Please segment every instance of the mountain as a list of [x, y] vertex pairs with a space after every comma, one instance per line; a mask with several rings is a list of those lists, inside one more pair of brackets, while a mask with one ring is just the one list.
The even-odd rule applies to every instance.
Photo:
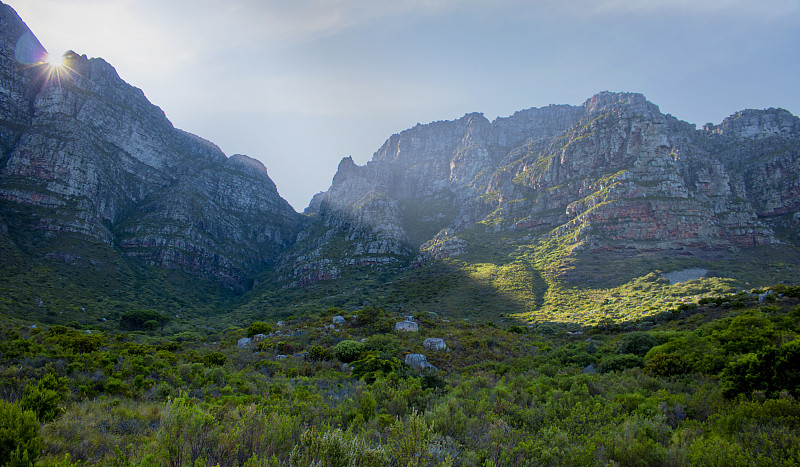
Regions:
[[[458, 235], [481, 225], [483, 243], [494, 243], [500, 234], [517, 233], [516, 246], [533, 245], [546, 239], [557, 239], [570, 254], [605, 252], [627, 255], [649, 252], [690, 255], [731, 252], [763, 245], [800, 245], [800, 120], [783, 109], [745, 110], [726, 119], [719, 125], [708, 124], [702, 129], [663, 113], [641, 94], [601, 92], [579, 106], [557, 105], [526, 110], [490, 122], [481, 114], [468, 114], [458, 120], [419, 125], [390, 137], [365, 166], [359, 168], [349, 157], [342, 160], [329, 190], [314, 196], [306, 212], [326, 227], [327, 233], [296, 261], [294, 270], [301, 284], [354, 265], [424, 264], [428, 260], [466, 254], [472, 246]], [[325, 243], [339, 237], [347, 246], [344, 257], [325, 256]]]
[[[149, 102], [142, 91], [124, 82], [107, 62], [69, 52], [61, 69], [47, 65], [39, 41], [10, 7], [0, 4], [0, 253], [5, 263], [3, 292], [15, 298], [7, 303], [25, 302], [35, 316], [46, 301], [102, 313], [110, 307], [120, 312], [132, 307], [198, 309], [261, 315], [312, 312], [320, 307], [376, 305], [397, 309], [422, 308], [470, 314], [505, 313], [554, 320], [626, 319], [632, 307], [617, 303], [646, 289], [659, 299], [647, 306], [647, 314], [672, 305], [682, 294], [723, 293], [737, 286], [764, 285], [800, 277], [800, 120], [784, 109], [745, 110], [700, 129], [663, 112], [641, 94], [601, 92], [580, 105], [549, 105], [490, 121], [479, 113], [414, 127], [391, 136], [364, 167], [344, 157], [328, 189], [314, 196], [304, 214], [297, 214], [279, 194], [262, 163], [243, 155], [226, 156], [214, 144], [175, 128], [160, 109]], [[692, 290], [669, 285], [669, 273], [687, 269], [706, 280]], [[231, 289], [239, 298], [227, 302]]]
[[117, 254], [169, 269], [180, 269], [243, 289], [282, 250], [293, 243], [305, 220], [279, 195], [263, 164], [242, 154], [227, 158], [216, 145], [173, 127], [161, 109], [151, 104], [141, 90], [126, 84], [105, 60], [67, 53], [63, 67], [51, 67], [42, 61], [47, 52], [19, 17], [8, 5], [0, 5], [0, 87], [3, 97], [0, 113], [0, 199], [1, 204], [0, 233], [24, 253], [33, 253], [32, 246], [25, 247], [31, 237], [42, 237], [34, 254], [71, 262], [94, 262], [83, 245], [93, 243], [113, 248]]

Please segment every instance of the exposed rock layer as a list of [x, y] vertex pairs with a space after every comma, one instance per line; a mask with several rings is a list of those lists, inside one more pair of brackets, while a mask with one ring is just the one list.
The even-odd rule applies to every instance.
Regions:
[[354, 269], [416, 266], [470, 253], [469, 229], [479, 223], [486, 233], [518, 231], [522, 242], [557, 237], [572, 251], [720, 251], [786, 242], [800, 245], [800, 119], [781, 109], [745, 110], [701, 129], [665, 114], [640, 94], [601, 92], [579, 106], [559, 105], [524, 110], [490, 122], [480, 113], [414, 127], [391, 136], [364, 167], [344, 157], [328, 190], [313, 197], [304, 217], [299, 215], [280, 197], [263, 164], [244, 155], [226, 156], [212, 143], [174, 128], [160, 109], [148, 102], [141, 90], [126, 84], [106, 61], [69, 53], [66, 69], [59, 72], [42, 64], [44, 49], [12, 9], [0, 3], [0, 239], [11, 240], [27, 228], [43, 233], [53, 244], [45, 257], [74, 261], [79, 253], [62, 251], [65, 237], [104, 244], [125, 256], [167, 268], [178, 268], [244, 288], [259, 273], [275, 269], [281, 286], [299, 286], [342, 277]]
[[[797, 229], [800, 218], [800, 120], [783, 109], [745, 110], [703, 130], [663, 113], [641, 94], [601, 92], [579, 106], [561, 105], [523, 111], [490, 122], [480, 114], [468, 114], [458, 120], [419, 125], [390, 137], [363, 168], [348, 158], [343, 160], [329, 190], [314, 197], [306, 212], [318, 216], [331, 239], [336, 231], [354, 245], [381, 242], [392, 259], [419, 249], [414, 264], [462, 254], [470, 248], [458, 235], [463, 229], [482, 221], [488, 229], [530, 231], [535, 238], [555, 236], [565, 239], [572, 250], [660, 251], [723, 250], [783, 242], [799, 243]], [[336, 255], [328, 255], [331, 264], [338, 267]]]
[[6, 200], [6, 209], [15, 210], [24, 205], [35, 209], [33, 228], [48, 230], [52, 236], [68, 234], [118, 247], [123, 254], [169, 268], [179, 268], [244, 287], [249, 278], [264, 268], [278, 252], [292, 244], [304, 220], [279, 196], [262, 163], [243, 155], [227, 157], [212, 143], [174, 128], [160, 109], [148, 102], [142, 91], [125, 83], [105, 60], [69, 53], [63, 68], [56, 69], [42, 63], [45, 51], [10, 6], [0, 5], [0, 91], [3, 95], [0, 111], [0, 200]]

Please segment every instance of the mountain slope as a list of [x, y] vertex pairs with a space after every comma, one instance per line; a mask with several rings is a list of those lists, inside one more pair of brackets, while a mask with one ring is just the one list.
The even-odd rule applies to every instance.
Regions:
[[[81, 242], [97, 242], [117, 250], [120, 254], [166, 268], [175, 268], [245, 289], [253, 275], [265, 268], [280, 250], [293, 243], [305, 220], [280, 197], [261, 162], [244, 156], [227, 157], [212, 143], [174, 128], [160, 109], [148, 102], [142, 91], [123, 82], [111, 65], [100, 59], [68, 53], [63, 67], [55, 68], [42, 63], [45, 51], [10, 6], [0, 5], [0, 77], [5, 95], [0, 113], [0, 139], [3, 148], [0, 163], [0, 198], [3, 204], [2, 215], [10, 238], [27, 236], [30, 230], [44, 231], [53, 250], [44, 253], [56, 258], [92, 260], [81, 253]], [[66, 252], [54, 239], [75, 236], [74, 247]]]
[[[315, 297], [319, 306], [358, 306], [368, 303], [400, 308], [413, 307], [479, 315], [522, 312], [537, 319], [596, 322], [605, 316], [625, 320], [634, 296], [646, 314], [674, 305], [684, 294], [732, 291], [736, 286], [761, 285], [800, 277], [800, 142], [799, 119], [783, 109], [745, 110], [703, 130], [662, 112], [640, 94], [602, 92], [579, 106], [554, 106], [528, 110], [490, 122], [480, 114], [468, 114], [459, 119], [417, 126], [390, 137], [365, 166], [359, 167], [349, 158], [343, 159], [329, 189], [313, 198], [306, 212], [315, 222], [279, 264], [279, 279], [290, 287], [314, 285], [296, 296]], [[711, 278], [689, 287], [673, 285], [654, 272], [678, 271], [686, 267]], [[351, 287], [360, 292], [347, 295], [346, 290]]]

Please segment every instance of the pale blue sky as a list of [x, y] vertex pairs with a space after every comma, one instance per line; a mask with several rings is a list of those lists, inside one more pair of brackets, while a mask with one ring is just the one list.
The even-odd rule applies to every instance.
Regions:
[[468, 112], [484, 112], [489, 120], [526, 108], [565, 103], [577, 105], [601, 90], [642, 92], [664, 112], [699, 125], [716, 122], [742, 108], [782, 107], [800, 114], [800, 3], [796, 0], [527, 0], [71, 0], [3, 0], [16, 9], [50, 53], [66, 50], [103, 58], [114, 65], [122, 78], [141, 89], [177, 126], [217, 143], [228, 155], [241, 152], [263, 161], [282, 195], [300, 212], [314, 193], [327, 189], [341, 157], [349, 155], [363, 165], [389, 136], [419, 123], [457, 118]]

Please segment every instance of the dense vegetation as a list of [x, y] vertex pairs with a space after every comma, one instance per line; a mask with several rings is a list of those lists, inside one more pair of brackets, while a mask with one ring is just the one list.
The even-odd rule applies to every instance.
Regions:
[[[396, 332], [394, 325], [408, 314], [370, 307], [349, 311], [333, 308], [280, 321], [267, 319], [247, 321], [220, 331], [180, 331], [155, 310], [135, 309], [88, 333], [82, 325], [35, 324], [3, 314], [0, 344], [0, 458], [9, 465], [63, 466], [93, 464], [128, 466], [376, 465], [798, 465], [800, 459], [800, 288], [782, 285], [767, 289], [700, 297], [635, 322], [606, 322], [584, 328], [555, 322], [530, 324], [515, 319], [473, 320], [418, 310], [415, 317], [419, 332]], [[439, 371], [418, 371], [403, 363], [407, 353], [423, 353]], [[445, 339], [446, 351], [426, 350], [422, 341], [431, 336]], [[333, 316], [344, 316], [344, 324], [333, 324]]]

